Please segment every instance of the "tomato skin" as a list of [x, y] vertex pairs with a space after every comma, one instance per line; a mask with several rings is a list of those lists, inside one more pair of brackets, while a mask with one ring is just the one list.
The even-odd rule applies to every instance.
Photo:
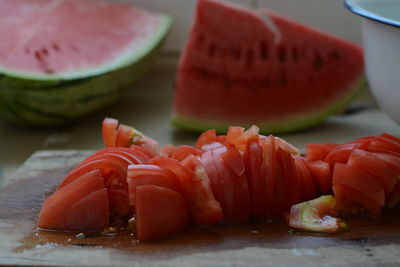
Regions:
[[114, 147], [116, 146], [115, 139], [116, 141], [117, 132], [118, 120], [111, 118], [107, 118], [107, 117], [103, 120], [102, 127], [102, 134], [104, 143], [106, 147]]
[[336, 163], [334, 167], [332, 185], [333, 183], [333, 191], [336, 197], [353, 201], [365, 208], [373, 215], [379, 215], [381, 210], [385, 202], [385, 194], [382, 187], [371, 175], [359, 168], [352, 166]]
[[171, 158], [177, 160], [177, 161], [181, 161], [183, 160], [190, 155], [200, 156], [203, 152], [204, 151], [187, 145], [176, 146], [171, 156]]
[[244, 158], [246, 174], [247, 179], [251, 198], [252, 208], [252, 215], [258, 218], [263, 219], [267, 218], [267, 204], [265, 190], [266, 192], [266, 183], [265, 178], [260, 167], [262, 166], [262, 150], [258, 142], [258, 138], [248, 140], [245, 152], [244, 153]]
[[331, 170], [329, 164], [323, 161], [317, 160], [319, 161], [308, 161], [307, 159], [306, 163], [307, 167], [310, 172], [318, 193], [320, 195], [328, 195], [332, 193], [332, 177]]
[[361, 141], [339, 145], [329, 152], [324, 161], [330, 164], [331, 168], [335, 163], [343, 163], [343, 164], [347, 163], [347, 161], [351, 153], [354, 149], [363, 149], [368, 145], [368, 141], [362, 140]]
[[273, 208], [275, 196], [276, 176], [277, 166], [277, 161], [275, 141], [275, 137], [271, 135], [264, 139], [260, 139], [259, 143], [262, 149], [262, 173], [265, 179], [265, 206], [266, 204], [265, 218], [270, 218], [276, 216], [273, 212]]
[[306, 159], [300, 156], [296, 156], [294, 159], [295, 166], [296, 168], [297, 176], [299, 180], [300, 196], [299, 194], [300, 199], [300, 203], [301, 202], [307, 201], [313, 199], [317, 196], [317, 190], [314, 181], [310, 172], [306, 164]]
[[94, 170], [82, 175], [69, 184], [56, 191], [46, 199], [41, 208], [37, 225], [41, 228], [52, 230], [100, 230], [108, 226], [109, 222], [109, 202], [107, 192], [101, 174], [99, 170]]
[[170, 189], [154, 185], [141, 185], [136, 188], [135, 223], [136, 221], [136, 238], [140, 241], [149, 241], [167, 237], [181, 232], [187, 228], [189, 219], [189, 215], [187, 203], [184, 197], [175, 191]]
[[182, 191], [179, 180], [173, 173], [169, 173], [165, 170], [158, 166], [154, 165], [130, 165], [128, 167], [127, 178], [129, 194], [129, 205], [135, 205], [136, 195], [136, 187], [143, 185], [155, 185], [163, 187], [168, 188], [177, 192], [181, 193]]
[[152, 159], [149, 163], [157, 165], [175, 174], [179, 180], [182, 188], [183, 194], [188, 202], [191, 218], [195, 224], [204, 225], [212, 225], [218, 223], [222, 216], [221, 206], [220, 205], [215, 198], [210, 185], [210, 180], [198, 159], [192, 155], [189, 155], [185, 160], [180, 163], [178, 161], [164, 157], [157, 157]]
[[317, 144], [307, 144], [306, 147], [306, 159], [310, 161], [324, 160], [329, 153], [335, 148], [339, 145], [334, 143], [326, 142], [327, 143]]
[[377, 182], [382, 186], [385, 191], [385, 195], [388, 196], [395, 186], [398, 180], [397, 177], [400, 176], [400, 172], [399, 168], [392, 168], [391, 163], [383, 159], [382, 160], [382, 156], [376, 153], [369, 152], [357, 149], [355, 149], [350, 155], [348, 163], [350, 166], [354, 166], [364, 170], [374, 177]]

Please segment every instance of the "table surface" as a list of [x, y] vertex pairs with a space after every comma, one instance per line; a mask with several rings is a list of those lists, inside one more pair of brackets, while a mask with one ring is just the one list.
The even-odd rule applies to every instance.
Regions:
[[[111, 107], [85, 118], [74, 124], [55, 129], [31, 128], [17, 127], [0, 121], [0, 185], [6, 182], [24, 161], [35, 151], [45, 149], [88, 149], [95, 150], [103, 147], [101, 135], [101, 121], [106, 116], [117, 118], [123, 123], [133, 126], [159, 141], [161, 145], [169, 143], [176, 144], [193, 144], [198, 134], [176, 130], [170, 124], [170, 117], [173, 94], [173, 89], [178, 59], [174, 56], [162, 56], [140, 82], [130, 88], [123, 97]], [[369, 107], [363, 111], [347, 115], [340, 115], [331, 117], [324, 123], [313, 129], [296, 133], [281, 136], [304, 151], [306, 143], [331, 142], [344, 142], [361, 136], [374, 135], [386, 132], [396, 135], [400, 135], [400, 127], [392, 121], [378, 108], [374, 104], [372, 96], [366, 90], [355, 102], [355, 107]]]

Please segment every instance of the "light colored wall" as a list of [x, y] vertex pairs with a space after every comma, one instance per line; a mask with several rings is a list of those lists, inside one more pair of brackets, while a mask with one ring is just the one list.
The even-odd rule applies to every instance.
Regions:
[[[316, 27], [344, 38], [357, 43], [361, 43], [361, 39], [359, 22], [359, 18], [347, 10], [343, 5], [342, 0], [226, 0], [254, 8], [267, 8], [286, 15], [306, 24]], [[170, 52], [179, 52], [183, 45], [189, 31], [195, 8], [196, 0], [129, 0], [139, 6], [171, 15], [174, 19], [173, 27], [165, 45], [165, 51]]]

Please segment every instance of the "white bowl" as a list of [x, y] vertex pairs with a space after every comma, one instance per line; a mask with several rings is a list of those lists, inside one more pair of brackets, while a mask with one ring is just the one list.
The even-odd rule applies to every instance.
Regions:
[[373, 94], [382, 110], [386, 112], [392, 120], [400, 124], [400, 0], [346, 0], [345, 5], [349, 10], [362, 17], [361, 25], [362, 29], [363, 42], [366, 65], [366, 72], [368, 81]]

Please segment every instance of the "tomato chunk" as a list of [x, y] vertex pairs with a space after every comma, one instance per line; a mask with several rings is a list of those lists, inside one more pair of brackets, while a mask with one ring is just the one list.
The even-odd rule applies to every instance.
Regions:
[[334, 167], [333, 178], [333, 191], [336, 197], [353, 201], [365, 208], [373, 215], [379, 215], [382, 207], [385, 202], [385, 197], [383, 187], [369, 174], [361, 169], [351, 166], [337, 163]]
[[83, 175], [64, 187], [56, 191], [50, 196], [45, 201], [41, 208], [39, 216], [38, 225], [41, 228], [53, 230], [100, 230], [108, 226], [109, 222], [109, 202], [106, 188], [105, 188], [101, 173], [97, 169]]
[[210, 180], [205, 171], [204, 168], [197, 158], [192, 155], [187, 157], [182, 163], [172, 159], [164, 157], [159, 157], [153, 158], [150, 162], [174, 173], [179, 180], [182, 188], [183, 194], [188, 202], [190, 212], [190, 216], [194, 223], [202, 225], [213, 225], [220, 221], [222, 214], [221, 207], [215, 198], [210, 185]]
[[136, 233], [136, 238], [140, 241], [148, 241], [167, 237], [181, 232], [186, 229], [188, 224], [189, 214], [187, 203], [184, 197], [177, 192], [168, 188], [152, 185], [142, 185], [136, 187], [136, 200], [135, 211]]
[[308, 161], [307, 159], [306, 164], [310, 172], [317, 190], [320, 195], [328, 195], [332, 193], [332, 176], [329, 164], [323, 161], [317, 160], [319, 161]]
[[317, 144], [307, 144], [306, 147], [306, 156], [307, 160], [311, 161], [324, 160], [329, 153], [336, 147], [338, 146], [338, 145], [334, 143], [326, 142], [327, 143]]
[[115, 139], [116, 141], [117, 132], [118, 120], [111, 118], [105, 118], [103, 121], [102, 126], [102, 130], [103, 140], [106, 147], [114, 147], [116, 146]]

